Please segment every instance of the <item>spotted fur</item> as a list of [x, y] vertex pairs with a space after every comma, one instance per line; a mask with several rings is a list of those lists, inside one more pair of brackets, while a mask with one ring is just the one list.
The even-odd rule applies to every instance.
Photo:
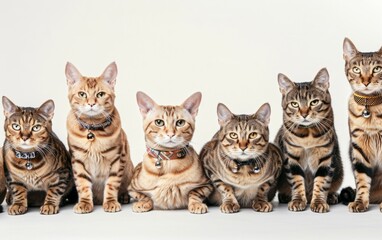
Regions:
[[213, 183], [214, 188], [214, 192], [210, 195], [209, 200], [212, 204], [220, 206], [220, 210], [224, 213], [231, 213], [238, 212], [241, 207], [252, 207], [255, 211], [264, 212], [268, 212], [272, 211], [273, 207], [270, 201], [274, 198], [276, 181], [281, 171], [282, 163], [282, 158], [279, 150], [276, 146], [269, 142], [269, 133], [268, 126], [270, 118], [270, 107], [268, 103], [261, 106], [257, 113], [252, 115], [233, 115], [225, 105], [219, 104], [217, 109], [220, 129], [209, 142], [205, 144], [201, 151], [200, 156], [202, 161], [207, 175]]
[[127, 187], [132, 177], [133, 165], [130, 158], [130, 152], [127, 138], [121, 126], [121, 122], [119, 114], [114, 105], [115, 94], [114, 93], [114, 88], [116, 80], [117, 68], [115, 62], [109, 65], [101, 76], [97, 77], [84, 77], [80, 73], [70, 62], [66, 67], [67, 82], [69, 87], [68, 96], [71, 107], [67, 120], [68, 140], [75, 182], [79, 197], [79, 201], [74, 207], [74, 213], [88, 213], [92, 211], [95, 204], [103, 204], [103, 209], [107, 212], [116, 212], [121, 210], [121, 203], [129, 203], [129, 198], [127, 191]]
[[325, 68], [320, 70], [312, 82], [296, 83], [291, 81], [284, 74], [279, 74], [278, 78], [280, 90], [282, 94], [283, 124], [278, 133], [275, 142], [280, 148], [283, 154], [284, 160], [283, 172], [280, 178], [279, 185], [279, 202], [284, 203], [288, 203], [288, 209], [292, 211], [300, 211], [305, 210], [307, 203], [310, 203], [310, 209], [314, 212], [324, 213], [329, 211], [329, 204], [334, 204], [338, 203], [338, 196], [337, 192], [343, 180], [343, 170], [337, 137], [334, 126], [334, 120], [333, 111], [331, 105], [331, 97], [329, 91], [329, 75]]
[[[367, 210], [370, 203], [380, 204], [380, 210], [382, 211], [382, 150], [382, 105], [368, 106], [372, 116], [365, 118], [361, 114], [365, 107], [356, 103], [352, 95], [348, 102], [350, 142], [350, 157], [356, 185], [356, 197], [348, 205], [350, 212], [363, 212]], [[370, 96], [382, 94], [382, 48], [376, 52], [359, 52], [352, 42], [346, 37], [343, 44], [343, 54], [345, 62], [345, 73], [354, 93], [355, 92]]]
[[145, 153], [143, 160], [135, 169], [133, 178], [129, 188], [129, 192], [134, 199], [138, 201], [133, 204], [133, 212], [145, 212], [155, 209], [178, 209], [187, 208], [192, 213], [200, 214], [206, 213], [208, 209], [204, 201], [212, 191], [212, 187], [204, 173], [202, 165], [196, 152], [190, 144], [195, 128], [195, 119], [201, 99], [201, 93], [196, 93], [189, 97], [181, 106], [164, 106], [156, 104], [151, 98], [142, 92], [137, 92], [137, 100], [143, 119], [143, 126], [145, 135], [146, 145], [148, 148], [167, 152], [186, 147], [187, 153], [184, 158], [179, 158], [168, 160], [165, 159], [161, 161], [161, 167], [157, 168], [154, 163], [158, 161], [158, 158]]
[[[4, 159], [8, 191], [7, 203], [10, 205], [8, 209], [8, 214], [15, 215], [23, 214], [27, 212], [28, 206], [41, 206], [40, 213], [48, 215], [59, 213], [59, 207], [66, 199], [66, 197], [74, 185], [71, 172], [70, 157], [64, 145], [53, 132], [51, 120], [54, 113], [54, 104], [52, 100], [48, 100], [38, 108], [22, 107], [17, 106], [4, 96], [2, 100], [4, 109], [5, 121], [4, 127], [6, 138], [2, 151], [2, 159]], [[20, 152], [27, 153], [34, 152], [35, 158], [29, 160], [33, 167], [30, 169], [27, 168], [28, 160], [17, 157]], [[3, 188], [1, 192], [0, 203], [3, 199]]]

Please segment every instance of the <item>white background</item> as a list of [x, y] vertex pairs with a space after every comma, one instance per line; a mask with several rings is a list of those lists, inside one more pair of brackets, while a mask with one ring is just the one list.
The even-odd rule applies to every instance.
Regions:
[[[179, 1], [147, 0], [134, 1], [112, 0], [103, 1], [67, 0], [63, 1], [41, 0], [18, 0], [10, 1], [0, 0], [0, 96], [5, 95], [18, 105], [37, 107], [48, 99], [53, 99], [56, 105], [53, 129], [66, 144], [66, 133], [65, 124], [69, 106], [64, 68], [67, 61], [72, 62], [84, 76], [98, 76], [110, 62], [116, 61], [119, 71], [116, 88], [116, 103], [129, 139], [134, 165], [140, 161], [145, 149], [141, 119], [135, 97], [137, 91], [144, 91], [158, 103], [171, 105], [180, 104], [195, 91], [202, 91], [203, 97], [197, 118], [193, 144], [198, 151], [218, 129], [216, 110], [217, 103], [223, 102], [235, 113], [254, 113], [263, 102], [270, 102], [272, 109], [270, 128], [272, 140], [282, 123], [281, 100], [277, 82], [277, 73], [282, 72], [295, 81], [311, 81], [322, 66], [329, 70], [336, 128], [339, 138], [345, 172], [344, 186], [354, 184], [348, 157], [347, 100], [351, 91], [344, 73], [344, 62], [342, 58], [342, 44], [344, 37], [349, 37], [361, 51], [376, 51], [382, 46], [381, 17], [382, 1], [332, 0], [311, 1], [295, 0], [240, 1], [208, 0]], [[216, 207], [204, 216], [191, 215], [186, 211], [155, 211], [145, 214], [132, 214], [130, 205], [124, 206], [123, 211], [116, 214], [104, 213], [99, 205], [93, 214], [75, 215], [70, 206], [64, 207], [58, 216], [40, 216], [36, 208], [23, 216], [11, 217], [4, 213], [0, 214], [1, 239], [6, 234], [7, 239], [27, 237], [52, 238], [98, 239], [135, 238], [176, 239], [250, 237], [257, 238], [274, 239], [276, 235], [285, 238], [335, 238], [377, 236], [382, 217], [377, 205], [364, 214], [350, 214], [345, 206], [337, 205], [329, 214], [314, 214], [308, 210], [302, 213], [288, 213], [285, 205], [279, 206], [275, 202], [275, 212], [267, 214], [260, 214], [247, 209], [233, 215], [222, 215]], [[0, 141], [4, 140], [4, 131], [0, 129]], [[0, 123], [5, 119], [1, 114]]]

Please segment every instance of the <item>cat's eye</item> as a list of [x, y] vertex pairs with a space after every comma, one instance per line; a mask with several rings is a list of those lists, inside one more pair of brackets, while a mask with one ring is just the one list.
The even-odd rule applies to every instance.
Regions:
[[185, 120], [181, 119], [176, 121], [176, 125], [177, 127], [181, 127], [185, 125]]
[[290, 105], [294, 108], [298, 108], [299, 107], [299, 103], [297, 102], [291, 102]]
[[160, 119], [156, 119], [155, 121], [155, 125], [159, 127], [165, 126], [164, 125], [164, 121]]
[[373, 69], [373, 73], [377, 73], [381, 72], [382, 68], [382, 67], [378, 66], [377, 66]]
[[236, 133], [232, 132], [229, 134], [230, 138], [235, 139], [239, 138], [238, 137], [238, 135]]
[[318, 99], [314, 99], [316, 100], [312, 100], [310, 103], [310, 106], [314, 106], [318, 105], [319, 101]]
[[22, 128], [21, 127], [19, 124], [13, 123], [12, 126], [13, 129], [17, 131], [18, 131]]
[[32, 131], [37, 132], [41, 129], [41, 125], [36, 125], [32, 127]]
[[105, 96], [107, 94], [104, 92], [101, 92], [97, 93], [96, 97], [99, 98], [101, 98]]
[[249, 139], [255, 139], [256, 138], [258, 134], [255, 132], [253, 132], [249, 134]]
[[80, 91], [79, 93], [78, 91], [78, 96], [82, 98], [87, 98], [87, 94], [84, 92]]
[[354, 73], [359, 74], [361, 71], [361, 69], [357, 67], [353, 67], [352, 70]]

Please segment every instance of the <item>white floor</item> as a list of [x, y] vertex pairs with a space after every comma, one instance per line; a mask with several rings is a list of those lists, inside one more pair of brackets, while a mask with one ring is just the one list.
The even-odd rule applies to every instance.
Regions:
[[131, 205], [125, 205], [122, 212], [112, 214], [104, 212], [99, 205], [92, 214], [78, 215], [72, 212], [72, 206], [63, 207], [58, 215], [50, 216], [44, 216], [40, 215], [37, 208], [29, 210], [27, 214], [20, 216], [9, 216], [6, 212], [0, 213], [0, 225], [1, 239], [45, 239], [161, 239], [243, 239], [247, 236], [251, 239], [274, 239], [278, 238], [287, 239], [363, 239], [381, 236], [382, 215], [377, 205], [372, 205], [368, 212], [356, 214], [349, 213], [346, 206], [340, 205], [333, 206], [328, 214], [319, 214], [313, 213], [309, 210], [298, 213], [289, 212], [284, 204], [279, 206], [275, 203], [274, 211], [270, 213], [258, 213], [248, 209], [244, 209], [235, 214], [222, 214], [217, 207], [211, 207], [208, 213], [204, 215], [192, 215], [185, 210], [173, 211], [152, 211], [148, 213], [139, 214], [131, 212]]

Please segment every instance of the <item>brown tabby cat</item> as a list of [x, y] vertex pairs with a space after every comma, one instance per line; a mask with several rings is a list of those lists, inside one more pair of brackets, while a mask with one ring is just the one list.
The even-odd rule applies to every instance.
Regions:
[[215, 188], [214, 192], [210, 195], [209, 200], [211, 203], [220, 205], [220, 210], [224, 213], [231, 213], [238, 212], [241, 207], [252, 207], [255, 211], [264, 212], [271, 212], [273, 207], [269, 201], [273, 199], [276, 181], [281, 171], [282, 165], [282, 159], [280, 151], [276, 146], [269, 142], [269, 132], [268, 127], [271, 112], [269, 104], [265, 103], [260, 108], [255, 115], [233, 115], [225, 105], [219, 103], [217, 110], [220, 129], [209, 142], [205, 144], [201, 151], [200, 156], [202, 161], [207, 175], [212, 181]]
[[329, 211], [329, 204], [334, 204], [338, 203], [338, 196], [336, 192], [339, 188], [343, 179], [343, 171], [338, 142], [334, 126], [334, 122], [333, 113], [331, 105], [331, 97], [329, 91], [329, 74], [325, 68], [320, 70], [312, 82], [297, 83], [293, 82], [282, 74], [279, 74], [278, 79], [280, 90], [282, 94], [283, 124], [279, 131], [275, 141], [280, 148], [284, 156], [284, 163], [283, 172], [280, 178], [279, 191], [279, 202], [284, 203], [288, 202], [288, 209], [292, 211], [300, 211], [305, 210], [307, 203], [310, 203], [310, 207], [313, 212], [325, 213]]
[[107, 212], [116, 212], [121, 210], [121, 205], [118, 200], [122, 203], [129, 203], [129, 198], [127, 188], [132, 176], [133, 167], [130, 157], [129, 145], [125, 134], [121, 127], [120, 115], [114, 105], [115, 94], [114, 93], [114, 87], [116, 82], [117, 70], [116, 64], [113, 61], [105, 70], [101, 76], [97, 77], [84, 77], [80, 73], [71, 63], [67, 63], [66, 68], [66, 74], [69, 91], [68, 96], [71, 106], [71, 110], [67, 118], [68, 140], [70, 150], [72, 157], [72, 164], [74, 173], [74, 177], [79, 197], [79, 201], [74, 207], [74, 213], [88, 213], [92, 211], [95, 204], [103, 204], [103, 209]]
[[59, 212], [59, 206], [65, 200], [65, 196], [74, 185], [71, 172], [70, 157], [63, 144], [57, 137], [52, 130], [52, 125], [51, 120], [54, 113], [54, 104], [52, 100], [48, 100], [38, 108], [18, 107], [7, 98], [3, 96], [2, 103], [4, 108], [5, 122], [4, 127], [6, 138], [2, 151], [2, 155], [7, 179], [8, 193], [7, 201], [10, 205], [8, 209], [8, 214], [13, 215], [17, 215], [26, 213], [28, 206], [41, 205], [40, 214], [55, 214]]
[[382, 212], [382, 162], [381, 158], [382, 154], [382, 59], [382, 48], [376, 52], [359, 52], [354, 45], [349, 39], [345, 38], [343, 45], [343, 54], [345, 62], [345, 72], [353, 91], [352, 95], [349, 100], [349, 128], [351, 140], [350, 147], [350, 156], [356, 184], [356, 196], [348, 206], [351, 212], [363, 212], [367, 210], [370, 203], [380, 204], [380, 209]]
[[129, 192], [132, 197], [138, 201], [133, 204], [133, 212], [147, 212], [154, 208], [159, 209], [179, 209], [187, 207], [190, 212], [200, 214], [208, 212], [207, 206], [203, 202], [212, 191], [212, 187], [204, 173], [202, 166], [197, 154], [190, 144], [194, 132], [195, 124], [195, 119], [201, 99], [201, 93], [196, 93], [191, 96], [180, 106], [162, 106], [158, 105], [148, 96], [141, 92], [137, 92], [137, 101], [142, 115], [147, 149], [143, 161], [135, 169], [133, 178], [129, 188]]

